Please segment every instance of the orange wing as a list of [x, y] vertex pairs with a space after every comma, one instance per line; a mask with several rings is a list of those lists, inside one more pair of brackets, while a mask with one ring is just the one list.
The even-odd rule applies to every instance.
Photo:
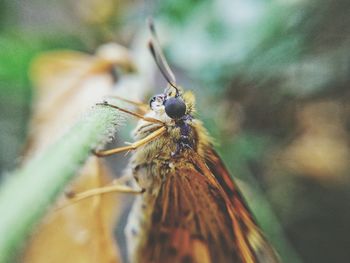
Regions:
[[232, 216], [234, 224], [234, 230], [236, 234], [236, 241], [240, 249], [242, 257], [248, 262], [280, 262], [279, 258], [274, 250], [266, 239], [256, 223], [240, 192], [226, 168], [221, 159], [213, 148], [207, 147], [206, 152], [206, 164], [230, 200], [232, 206], [233, 214]]
[[[205, 162], [195, 152], [191, 151], [186, 156], [175, 160], [174, 165], [175, 169], [167, 175], [156, 201], [151, 220], [151, 227], [145, 244], [141, 249], [139, 262], [170, 262], [206, 263], [213, 262], [278, 262], [275, 256], [265, 257], [265, 254], [273, 253], [269, 246], [252, 220], [246, 206], [240, 207], [240, 197], [230, 198], [224, 189], [225, 185], [221, 186], [221, 183], [209, 169]], [[262, 242], [270, 249], [267, 253], [256, 250], [256, 241]]]

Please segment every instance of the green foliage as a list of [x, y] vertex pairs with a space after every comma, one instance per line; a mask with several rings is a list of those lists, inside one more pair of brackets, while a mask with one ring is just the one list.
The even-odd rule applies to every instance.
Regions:
[[165, 1], [161, 1], [160, 4], [159, 8], [158, 13], [163, 16], [167, 19], [172, 23], [185, 26], [187, 22], [191, 17], [193, 13], [193, 11], [200, 6], [203, 5], [207, 7], [209, 2], [211, 1], [205, 0], [192, 0], [188, 1], [184, 0], [169, 0]]
[[[298, 59], [302, 48], [303, 36], [298, 29], [303, 17], [303, 12], [291, 12], [295, 7], [287, 4], [277, 3], [263, 3], [259, 1], [236, 2], [228, 1], [220, 1], [214, 2], [208, 1], [192, 6], [182, 13], [181, 22], [176, 24], [166, 19], [179, 17], [174, 13], [162, 16], [171, 30], [173, 36], [170, 45], [170, 54], [174, 61], [204, 81], [211, 81], [215, 83], [222, 83], [238, 74], [245, 74], [247, 78], [258, 78], [266, 74], [271, 75], [278, 74], [277, 69]], [[167, 3], [172, 1], [164, 1]]]

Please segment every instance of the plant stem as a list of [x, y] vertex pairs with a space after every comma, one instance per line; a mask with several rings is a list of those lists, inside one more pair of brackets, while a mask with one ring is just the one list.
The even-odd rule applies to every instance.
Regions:
[[91, 153], [91, 150], [96, 146], [106, 142], [111, 135], [115, 132], [119, 118], [119, 112], [114, 109], [101, 106], [96, 106], [83, 118], [76, 123], [73, 127], [68, 130], [66, 134], [40, 154], [36, 156], [23, 167], [9, 175], [0, 189], [0, 263], [13, 262], [20, 249], [35, 226], [45, 214], [47, 210], [74, 177], [77, 171], [84, 163]]

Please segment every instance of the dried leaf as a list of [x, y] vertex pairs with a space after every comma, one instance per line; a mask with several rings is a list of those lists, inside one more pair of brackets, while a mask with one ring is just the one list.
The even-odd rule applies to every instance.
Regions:
[[[88, 55], [73, 51], [57, 51], [44, 54], [37, 58], [33, 64], [31, 75], [35, 88], [36, 95], [33, 115], [30, 128], [30, 133], [24, 157], [25, 162], [40, 152], [62, 135], [69, 126], [90, 107], [111, 93], [115, 80], [111, 72], [116, 65], [128, 70], [132, 69], [133, 65], [126, 49], [115, 44], [107, 44], [100, 49], [95, 56]], [[113, 230], [118, 212], [120, 208], [117, 201], [113, 195], [97, 196], [66, 207], [58, 211], [54, 210], [49, 213], [42, 223], [34, 233], [23, 255], [23, 262], [109, 262], [119, 262], [119, 254], [113, 239]], [[69, 191], [78, 192], [93, 188], [101, 187], [112, 179], [103, 163], [95, 157], [91, 157], [79, 173], [77, 181], [70, 187]], [[64, 196], [60, 202], [64, 202]]]
[[[38, 229], [35, 231], [23, 256], [23, 262], [32, 263], [50, 262], [54, 263], [65, 262], [88, 263], [103, 262], [119, 262], [119, 253], [114, 240], [113, 231], [119, 206], [116, 198], [112, 195], [103, 195], [94, 197], [68, 206], [58, 210], [53, 209], [46, 217]], [[75, 192], [79, 192], [89, 189], [98, 187], [103, 185], [110, 181], [110, 177], [104, 167], [96, 157], [92, 157], [87, 163], [79, 174], [77, 180], [72, 186]], [[60, 203], [66, 203], [63, 196]]]
[[113, 76], [110, 72], [117, 66], [130, 70], [134, 68], [126, 49], [116, 44], [106, 44], [99, 49], [96, 56], [92, 56], [73, 51], [55, 51], [44, 54], [37, 58], [33, 63], [31, 75], [36, 90], [34, 108], [26, 151], [25, 152], [25, 158], [31, 158], [32, 153], [37, 153], [53, 141], [62, 135], [66, 129], [83, 113], [97, 102], [101, 102], [103, 97], [111, 93], [115, 80]]

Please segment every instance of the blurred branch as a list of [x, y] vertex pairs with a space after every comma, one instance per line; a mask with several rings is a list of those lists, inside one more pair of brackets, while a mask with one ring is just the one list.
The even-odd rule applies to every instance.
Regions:
[[66, 186], [74, 177], [78, 168], [84, 163], [91, 153], [91, 149], [104, 142], [115, 132], [118, 122], [119, 116], [115, 110], [99, 106], [97, 106], [88, 113], [86, 117], [78, 121], [67, 133], [40, 155], [34, 157], [27, 165], [13, 173], [3, 185], [0, 191], [0, 237], [0, 263], [11, 262], [32, 230], [34, 226], [38, 223], [49, 207], [56, 199]]

